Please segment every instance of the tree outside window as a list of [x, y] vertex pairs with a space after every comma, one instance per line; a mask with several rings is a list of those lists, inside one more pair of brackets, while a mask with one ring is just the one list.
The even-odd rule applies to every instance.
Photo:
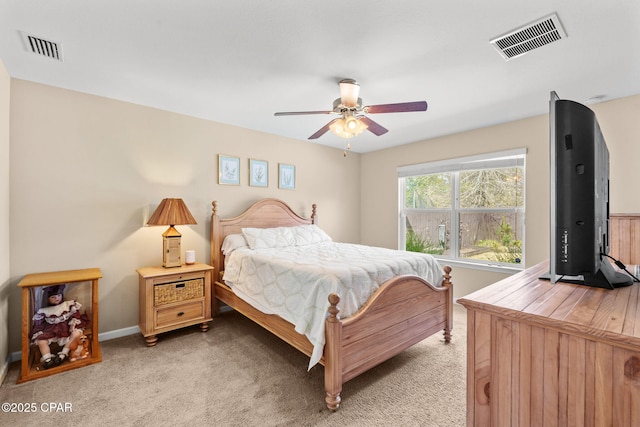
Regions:
[[[450, 160], [450, 165], [437, 164], [432, 168], [440, 171], [433, 173], [411, 174], [411, 168], [405, 169], [400, 179], [401, 202], [400, 211], [400, 241], [405, 250], [434, 254], [439, 257], [483, 264], [514, 266], [523, 265], [524, 216], [524, 152], [516, 157], [510, 152], [500, 156], [484, 156], [480, 159], [460, 159], [459, 163]], [[429, 172], [430, 164], [413, 166], [419, 172]], [[444, 170], [449, 166], [451, 171]]]

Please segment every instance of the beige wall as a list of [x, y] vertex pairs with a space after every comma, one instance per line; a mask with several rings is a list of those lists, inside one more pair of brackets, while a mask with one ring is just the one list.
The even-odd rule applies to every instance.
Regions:
[[[161, 234], [165, 227], [144, 227], [145, 220], [163, 197], [181, 197], [187, 203], [199, 225], [177, 227], [183, 234], [183, 249], [196, 249], [198, 261], [207, 262], [210, 202], [218, 199], [222, 216], [238, 215], [250, 202], [266, 197], [278, 197], [308, 216], [311, 203], [318, 203], [321, 226], [337, 240], [397, 248], [397, 189], [396, 166], [522, 147], [527, 147], [527, 266], [548, 258], [548, 119], [542, 116], [361, 155], [353, 154], [343, 159], [342, 151], [127, 103], [24, 81], [9, 79], [4, 72], [0, 77], [0, 98], [8, 107], [10, 90], [10, 152], [6, 135], [0, 135], [0, 154], [10, 154], [11, 258], [5, 232], [0, 243], [0, 276], [0, 315], [6, 316], [7, 298], [9, 303], [8, 323], [10, 352], [19, 351], [20, 301], [16, 284], [27, 273], [100, 266], [105, 277], [100, 281], [100, 333], [136, 326], [138, 309], [136, 268], [161, 263]], [[640, 133], [640, 95], [591, 106], [597, 114], [611, 151], [612, 212], [640, 212], [640, 201], [629, 177], [640, 154], [637, 138]], [[499, 273], [457, 268], [453, 271], [457, 298], [505, 276]], [[239, 155], [243, 169], [241, 186], [217, 185], [217, 154]], [[248, 187], [248, 157], [270, 161], [270, 184], [268, 189]], [[276, 177], [278, 161], [297, 165], [297, 190], [278, 190]], [[8, 227], [7, 213], [0, 209], [0, 227]], [[0, 200], [9, 200], [9, 191], [0, 187]], [[9, 175], [8, 164], [0, 164], [0, 173]], [[0, 109], [0, 121], [9, 122], [8, 115]]]
[[[397, 214], [398, 194], [396, 168], [401, 165], [413, 164], [522, 147], [527, 148], [526, 169], [526, 265], [530, 266], [549, 258], [549, 142], [548, 115], [528, 119], [438, 138], [362, 155], [361, 229], [362, 243], [397, 248]], [[611, 157], [611, 190], [610, 199], [612, 212], [640, 212], [640, 200], [637, 196], [637, 181], [631, 176], [640, 158], [640, 95], [590, 106], [596, 113], [609, 148]], [[505, 277], [504, 274], [461, 268], [454, 268], [453, 276], [456, 298]]]
[[1, 383], [6, 368], [5, 363], [9, 352], [8, 329], [10, 282], [10, 226], [9, 207], [10, 203], [9, 180], [10, 172], [9, 165], [10, 145], [9, 128], [10, 118], [9, 113], [10, 107], [10, 78], [1, 60], [0, 63], [0, 381]]
[[640, 162], [640, 95], [638, 95], [591, 106], [597, 115], [601, 129], [607, 142], [610, 153], [610, 208], [612, 213], [640, 213], [640, 200], [638, 186], [637, 172]]
[[[252, 202], [265, 197], [279, 197], [304, 215], [310, 215], [311, 203], [317, 203], [321, 225], [335, 240], [359, 242], [360, 155], [352, 154], [344, 158], [341, 151], [316, 144], [297, 141], [109, 99], [14, 79], [11, 83], [11, 310], [9, 316], [10, 352], [19, 351], [20, 301], [16, 284], [27, 273], [94, 267], [100, 267], [104, 276], [100, 283], [100, 333], [138, 325], [137, 267], [161, 264], [162, 234], [166, 227], [143, 227], [151, 212], [164, 197], [183, 197], [198, 225], [176, 227], [183, 234], [182, 249], [195, 249], [197, 262], [208, 262], [211, 201], [218, 200], [221, 216], [236, 216]], [[219, 153], [241, 157], [241, 186], [217, 185], [217, 157]], [[269, 161], [269, 188], [248, 187], [248, 164], [249, 157]], [[296, 190], [279, 190], [276, 179], [278, 162], [294, 164], [296, 168]]]

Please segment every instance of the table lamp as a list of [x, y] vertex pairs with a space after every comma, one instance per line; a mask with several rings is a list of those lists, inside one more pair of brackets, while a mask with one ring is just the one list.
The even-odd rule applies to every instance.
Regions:
[[167, 198], [162, 200], [160, 204], [148, 221], [146, 225], [170, 225], [163, 235], [163, 262], [162, 266], [166, 268], [171, 267], [177, 267], [181, 266], [181, 234], [173, 227], [176, 225], [197, 224], [187, 207], [181, 198]]

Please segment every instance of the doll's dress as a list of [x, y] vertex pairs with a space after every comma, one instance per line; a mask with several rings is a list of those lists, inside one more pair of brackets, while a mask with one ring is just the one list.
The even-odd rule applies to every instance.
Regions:
[[90, 323], [88, 317], [84, 314], [80, 313], [81, 304], [74, 300], [68, 300], [54, 306], [50, 306], [39, 309], [33, 317], [33, 325], [31, 341], [34, 343], [40, 340], [47, 340], [48, 344], [55, 342], [62, 347], [69, 341], [71, 333], [76, 329], [83, 329]]

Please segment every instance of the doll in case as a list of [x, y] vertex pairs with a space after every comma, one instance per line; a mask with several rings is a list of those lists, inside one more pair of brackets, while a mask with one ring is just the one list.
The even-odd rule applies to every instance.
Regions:
[[[37, 345], [42, 356], [40, 360], [45, 370], [60, 365], [70, 357], [70, 352], [79, 346], [81, 338], [84, 334], [84, 328], [88, 326], [90, 322], [87, 316], [80, 312], [82, 305], [74, 299], [64, 300], [64, 290], [66, 285], [62, 284], [43, 288], [43, 307], [38, 310], [33, 317], [33, 322], [31, 342]], [[61, 349], [56, 355], [52, 354], [51, 346], [55, 342]]]

